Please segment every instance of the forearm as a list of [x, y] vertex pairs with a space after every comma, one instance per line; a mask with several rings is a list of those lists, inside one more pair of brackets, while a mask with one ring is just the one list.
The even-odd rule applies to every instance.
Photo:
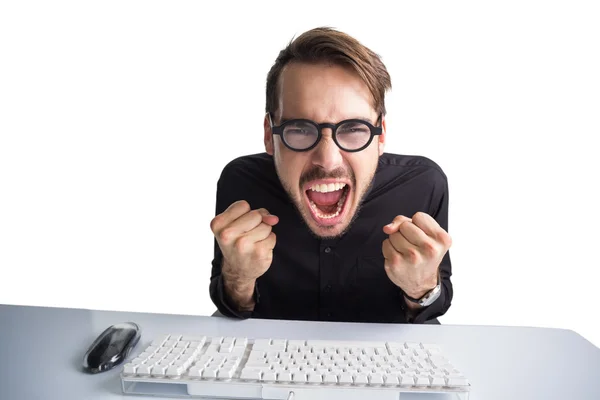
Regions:
[[254, 294], [255, 280], [248, 281], [243, 279], [235, 273], [235, 269], [230, 266], [224, 261], [222, 270], [223, 282], [225, 293], [230, 300], [233, 306], [237, 308], [240, 311], [253, 311], [255, 306]]

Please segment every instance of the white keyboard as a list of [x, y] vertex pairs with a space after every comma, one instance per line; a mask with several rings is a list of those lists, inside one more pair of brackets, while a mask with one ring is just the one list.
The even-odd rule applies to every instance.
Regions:
[[320, 340], [253, 339], [241, 337], [224, 337], [168, 335], [153, 341], [140, 355], [122, 366], [121, 378], [123, 393], [131, 394], [159, 395], [169, 397], [251, 399], [372, 400], [400, 399], [400, 393], [449, 393], [466, 400], [471, 386], [467, 379], [442, 353], [441, 349], [436, 345], [413, 342], [347, 342]]

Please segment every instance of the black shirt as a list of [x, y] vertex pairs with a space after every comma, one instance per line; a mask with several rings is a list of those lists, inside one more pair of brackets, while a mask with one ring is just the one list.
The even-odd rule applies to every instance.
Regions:
[[385, 272], [382, 245], [387, 236], [383, 231], [383, 226], [389, 223], [398, 215], [412, 217], [418, 210], [433, 216], [443, 229], [448, 231], [448, 185], [446, 176], [438, 165], [426, 157], [385, 153], [380, 157], [373, 183], [364, 198], [358, 217], [345, 235], [338, 239], [320, 240], [312, 235], [282, 186], [276, 173], [273, 158], [265, 153], [239, 157], [230, 162], [223, 170], [217, 185], [216, 214], [222, 213], [235, 201], [246, 200], [252, 209], [265, 208], [272, 214], [279, 217], [279, 222], [272, 228], [277, 238], [272, 264], [265, 274], [257, 279], [254, 293], [256, 304], [253, 312], [237, 312], [224, 290], [221, 272], [222, 254], [216, 240], [210, 286], [210, 297], [220, 312], [229, 317], [325, 321], [421, 323], [442, 315], [449, 309], [453, 295], [450, 254], [446, 253], [440, 266], [442, 286], [441, 295], [433, 304], [420, 310], [414, 321], [407, 317], [407, 308], [402, 290], [391, 282]]

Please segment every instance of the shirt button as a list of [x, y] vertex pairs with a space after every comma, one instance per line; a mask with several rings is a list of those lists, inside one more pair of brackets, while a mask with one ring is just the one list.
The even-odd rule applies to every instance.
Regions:
[[331, 252], [331, 248], [330, 247], [326, 247], [324, 250], [324, 252], [328, 254], [329, 253]]

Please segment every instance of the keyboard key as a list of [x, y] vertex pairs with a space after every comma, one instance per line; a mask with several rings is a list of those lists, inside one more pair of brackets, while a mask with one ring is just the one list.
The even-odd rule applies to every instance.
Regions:
[[256, 380], [260, 380], [263, 373], [259, 370], [253, 369], [244, 369], [241, 375], [241, 379]]
[[181, 339], [182, 341], [193, 342], [199, 342], [204, 343], [206, 340], [206, 336], [198, 335], [200, 336], [187, 335], [183, 335]]
[[400, 385], [405, 386], [413, 386], [415, 383], [415, 378], [412, 376], [403, 375], [401, 378], [400, 383]]
[[137, 365], [133, 363], [128, 363], [123, 366], [123, 373], [128, 374], [134, 374], [136, 373]]
[[152, 370], [152, 365], [142, 364], [138, 366], [137, 371], [136, 371], [138, 375], [148, 375], [150, 374]]
[[339, 383], [352, 384], [353, 382], [353, 378], [352, 374], [348, 373], [342, 373], [338, 378]]
[[282, 382], [291, 382], [292, 380], [292, 373], [291, 373], [288, 371], [279, 371], [277, 377], [277, 381]]
[[367, 374], [358, 373], [360, 374], [355, 375], [354, 378], [354, 384], [359, 385], [369, 384]]
[[372, 374], [369, 379], [369, 383], [372, 385], [380, 385], [384, 384], [384, 379], [382, 374], [376, 373], [374, 374]]
[[165, 375], [172, 377], [181, 375], [184, 371], [184, 368], [181, 366], [170, 366], [166, 371]]
[[428, 376], [419, 375], [416, 379], [415, 385], [418, 386], [429, 386], [430, 382], [430, 380]]
[[297, 372], [299, 373], [293, 373], [292, 376], [292, 382], [301, 383], [303, 383], [307, 381], [307, 376], [306, 374], [302, 372]]
[[234, 373], [234, 371], [230, 369], [222, 368], [224, 369], [219, 370], [217, 374], [217, 378], [222, 379], [228, 379], [232, 377]]
[[445, 381], [444, 377], [440, 377], [434, 376], [436, 377], [433, 377], [431, 382], [431, 386], [445, 386], [446, 384], [446, 379]]
[[277, 372], [271, 371], [272, 372], [267, 372], [263, 373], [261, 380], [267, 382], [276, 382], [277, 380]]
[[218, 370], [213, 368], [206, 368], [202, 373], [202, 377], [205, 378], [216, 378]]
[[219, 349], [219, 353], [230, 353], [233, 348], [233, 343], [228, 343], [230, 344], [225, 344], [221, 345]]
[[203, 368], [192, 367], [188, 372], [188, 375], [191, 377], [198, 378], [202, 377]]
[[200, 352], [200, 350], [196, 348], [194, 348], [190, 346], [191, 347], [186, 348], [183, 353], [185, 355], [194, 356], [199, 354]]
[[152, 369], [152, 375], [157, 376], [165, 376], [166, 374], [166, 372], [169, 367], [169, 365], [161, 364], [156, 364], [158, 365], [154, 365]]
[[399, 385], [399, 381], [397, 376], [393, 375], [387, 375], [385, 378], [385, 386], [395, 386]]
[[447, 385], [450, 386], [468, 386], [469, 384], [467, 379], [465, 378], [448, 378], [447, 381]]
[[204, 342], [194, 341], [189, 341], [189, 348], [201, 350], [204, 345]]

